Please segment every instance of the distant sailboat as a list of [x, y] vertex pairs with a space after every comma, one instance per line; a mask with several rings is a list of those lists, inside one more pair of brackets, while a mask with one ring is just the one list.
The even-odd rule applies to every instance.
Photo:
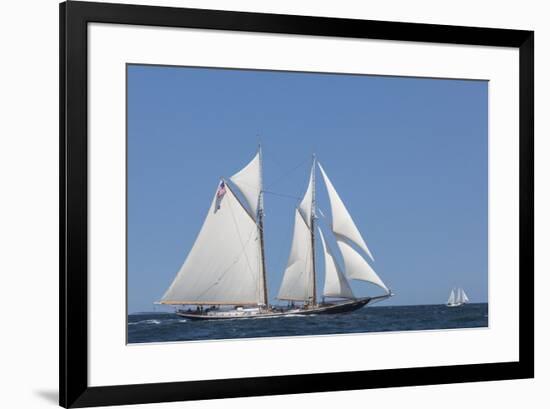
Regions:
[[[229, 179], [221, 179], [200, 232], [184, 263], [159, 303], [168, 305], [189, 306], [177, 310], [176, 314], [192, 319], [217, 319], [252, 318], [298, 314], [326, 314], [353, 311], [375, 301], [383, 300], [393, 295], [364, 257], [352, 244], [373, 260], [371, 253], [342, 201], [324, 170], [314, 157], [306, 192], [294, 213], [294, 228], [290, 253], [277, 299], [288, 301], [290, 306], [269, 305], [264, 250], [262, 164], [262, 153], [260, 148], [252, 161]], [[316, 228], [315, 179], [317, 165], [320, 170], [328, 192], [332, 216], [331, 232], [334, 236], [344, 264], [343, 270], [339, 267], [320, 229]], [[321, 239], [325, 264], [325, 278], [322, 303], [317, 300], [315, 242], [317, 229]], [[383, 289], [385, 293], [381, 296], [356, 298], [349, 284], [349, 278], [369, 282]], [[325, 302], [325, 297], [335, 299], [331, 302]], [[241, 200], [235, 192], [240, 192]]]
[[468, 297], [462, 288], [457, 288], [455, 289], [453, 288], [448, 299], [447, 304], [448, 307], [458, 307], [463, 305], [470, 301]]

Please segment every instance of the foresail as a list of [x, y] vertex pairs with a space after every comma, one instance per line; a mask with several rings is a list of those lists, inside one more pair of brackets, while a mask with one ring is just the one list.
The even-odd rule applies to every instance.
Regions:
[[311, 255], [312, 250], [310, 236], [310, 231], [298, 209], [295, 209], [295, 215], [294, 230], [290, 254], [284, 274], [282, 283], [277, 298], [282, 300], [305, 301], [310, 300], [313, 296], [312, 286], [313, 274], [312, 258]]
[[255, 157], [242, 169], [229, 178], [238, 188], [244, 197], [253, 215], [256, 215], [258, 210], [260, 195], [262, 187], [260, 153], [257, 153]]
[[299, 205], [299, 210], [303, 217], [305, 222], [310, 228], [312, 212], [313, 193], [314, 173], [316, 167], [312, 166], [307, 189], [304, 195], [302, 200]]
[[464, 302], [469, 302], [469, 298], [468, 297], [464, 291], [463, 289], [462, 291], [462, 297]]
[[213, 199], [208, 214], [193, 246], [171, 285], [163, 296], [161, 303], [170, 304], [259, 304], [261, 300], [261, 281], [260, 248], [257, 225], [226, 184], [222, 181]]
[[318, 229], [322, 244], [324, 253], [325, 275], [325, 280], [323, 292], [323, 295], [327, 297], [344, 298], [354, 298], [354, 296], [347, 279], [338, 266], [329, 248], [326, 243], [323, 235], [321, 229]]
[[376, 285], [382, 288], [389, 294], [389, 290], [376, 273], [363, 257], [345, 241], [337, 237], [337, 243], [340, 249], [344, 262], [346, 276], [351, 279], [366, 281]]
[[327, 190], [329, 198], [332, 215], [332, 230], [336, 235], [349, 240], [365, 251], [372, 260], [375, 260], [371, 253], [344, 204], [324, 170], [319, 162], [319, 167], [321, 171]]

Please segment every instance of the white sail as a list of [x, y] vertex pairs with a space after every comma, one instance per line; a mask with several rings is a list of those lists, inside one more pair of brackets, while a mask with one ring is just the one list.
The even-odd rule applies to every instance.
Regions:
[[451, 304], [449, 305], [455, 304], [456, 300], [455, 296], [455, 292], [453, 288], [448, 299], [447, 304]]
[[313, 195], [313, 187], [314, 179], [315, 165], [313, 165], [311, 171], [308, 186], [303, 198], [298, 207], [307, 225], [311, 228], [310, 223], [311, 223], [311, 219], [313, 208], [312, 209]]
[[243, 195], [253, 215], [257, 214], [262, 186], [261, 173], [261, 166], [260, 153], [258, 152], [254, 158], [242, 169], [231, 177], [230, 180], [236, 185]]
[[329, 248], [326, 243], [321, 230], [319, 229], [320, 236], [324, 252], [325, 274], [325, 280], [323, 292], [323, 295], [327, 297], [344, 298], [354, 298], [354, 296], [347, 279], [338, 266]]
[[344, 204], [335, 189], [321, 165], [319, 164], [320, 169], [328, 192], [332, 215], [332, 230], [336, 235], [347, 239], [354, 243], [367, 253], [370, 258], [374, 260], [372, 255], [360, 233]]
[[468, 301], [468, 299], [463, 289], [462, 288], [458, 288], [457, 291], [456, 299], [456, 303], [463, 304]]
[[460, 304], [464, 302], [462, 295], [462, 289], [460, 288], [458, 288], [456, 292], [456, 303], [458, 303]]
[[299, 210], [295, 209], [295, 215], [294, 230], [290, 254], [284, 274], [282, 283], [277, 298], [282, 300], [307, 301], [313, 297], [313, 287], [312, 283], [313, 277], [311, 234], [309, 228]]
[[226, 184], [222, 182], [213, 199], [207, 216], [195, 242], [186, 259], [172, 283], [162, 298], [161, 303], [170, 304], [262, 304], [260, 245], [256, 223]]
[[389, 290], [376, 273], [363, 257], [345, 241], [337, 237], [337, 243], [340, 249], [344, 262], [346, 276], [351, 279], [355, 279], [369, 282], [378, 286], [385, 290], [388, 294]]

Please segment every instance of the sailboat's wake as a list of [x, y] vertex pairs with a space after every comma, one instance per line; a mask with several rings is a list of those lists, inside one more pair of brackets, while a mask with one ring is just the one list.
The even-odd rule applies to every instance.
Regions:
[[161, 322], [160, 320], [152, 319], [148, 319], [146, 320], [139, 321], [133, 322], [129, 322], [128, 325], [132, 325], [147, 324], [152, 324], [156, 325], [161, 324]]
[[185, 323], [189, 320], [183, 319], [161, 319], [163, 320], [155, 319], [145, 319], [147, 320], [143, 320], [132, 322], [128, 322], [129, 327], [130, 326], [137, 325], [155, 325], [179, 323]]
[[282, 318], [280, 317], [286, 318], [301, 317], [301, 318], [317, 316], [317, 314], [294, 314], [288, 313], [290, 314], [285, 314], [273, 316], [262, 316], [254, 317], [254, 319], [265, 319]]

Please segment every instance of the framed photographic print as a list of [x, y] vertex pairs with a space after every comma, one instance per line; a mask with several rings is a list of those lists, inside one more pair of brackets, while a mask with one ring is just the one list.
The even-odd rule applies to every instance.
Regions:
[[75, 407], [297, 393], [534, 377], [533, 246], [534, 32], [527, 31], [83, 2], [60, 4], [60, 220], [60, 405]]

